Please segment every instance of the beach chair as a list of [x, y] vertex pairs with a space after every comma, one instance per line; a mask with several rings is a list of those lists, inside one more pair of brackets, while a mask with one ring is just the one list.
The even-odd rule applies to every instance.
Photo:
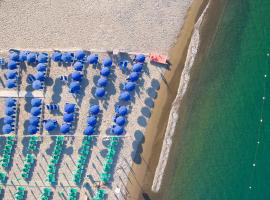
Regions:
[[30, 74], [27, 76], [27, 83], [31, 84], [36, 80], [34, 75]]
[[121, 70], [126, 70], [129, 62], [127, 61], [129, 60], [123, 60], [119, 62], [119, 66]]
[[58, 78], [61, 78], [59, 79], [65, 83], [69, 82], [68, 81], [68, 76], [64, 76], [62, 75]]
[[52, 111], [59, 110], [59, 105], [55, 104], [47, 104], [46, 107], [47, 110]]

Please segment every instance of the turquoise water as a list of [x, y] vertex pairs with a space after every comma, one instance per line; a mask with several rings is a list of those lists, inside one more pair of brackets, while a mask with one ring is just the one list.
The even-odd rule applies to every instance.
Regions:
[[[188, 92], [189, 100], [187, 104], [188, 112], [185, 116], [185, 120], [181, 119], [181, 124], [174, 151], [177, 155], [172, 158], [173, 162], [172, 175], [166, 188], [167, 194], [166, 200], [204, 200], [208, 199], [213, 200], [217, 199], [222, 200], [270, 199], [270, 63], [266, 54], [270, 51], [270, 0], [228, 0], [223, 14], [219, 22], [217, 32], [209, 49], [204, 55], [199, 65], [193, 67], [199, 67], [194, 76]], [[264, 122], [259, 122], [262, 117]], [[264, 95], [266, 99], [262, 100]], [[268, 77], [264, 77], [266, 73]]]

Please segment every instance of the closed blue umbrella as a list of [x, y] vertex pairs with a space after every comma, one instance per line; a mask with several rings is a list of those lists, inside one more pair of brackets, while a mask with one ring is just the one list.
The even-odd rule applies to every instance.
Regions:
[[135, 89], [136, 85], [134, 82], [128, 82], [124, 84], [124, 90], [129, 91], [133, 91]]
[[84, 51], [80, 50], [76, 50], [78, 51], [75, 51], [74, 55], [77, 60], [83, 60], [85, 56], [85, 55]]
[[61, 59], [62, 61], [68, 63], [72, 61], [73, 60], [73, 56], [72, 53], [68, 52], [66, 52], [62, 54]]
[[71, 76], [72, 80], [77, 81], [81, 81], [82, 80], [82, 76], [83, 76], [80, 72], [76, 71], [72, 73]]
[[132, 71], [135, 72], [141, 72], [143, 67], [143, 64], [139, 63], [137, 63], [132, 66]]
[[123, 126], [126, 122], [125, 118], [122, 116], [120, 116], [115, 119], [115, 123], [120, 126]]
[[17, 62], [19, 61], [19, 53], [15, 52], [13, 52], [9, 55], [9, 59]]
[[132, 81], [133, 82], [137, 81], [139, 78], [139, 73], [137, 72], [130, 72], [132, 73], [128, 76], [128, 80]]
[[38, 98], [34, 98], [32, 99], [31, 100], [31, 106], [33, 107], [37, 107], [41, 106], [42, 102], [42, 100]]
[[4, 124], [10, 124], [14, 122], [15, 120], [10, 116], [5, 116], [4, 119]]
[[108, 81], [106, 77], [100, 77], [97, 82], [97, 86], [100, 87], [105, 87], [106, 86]]
[[38, 126], [40, 121], [39, 117], [35, 116], [33, 116], [29, 118], [29, 124], [33, 125], [34, 126]]
[[10, 89], [15, 88], [17, 85], [16, 79], [8, 79], [6, 83], [6, 87]]
[[6, 74], [7, 79], [13, 79], [17, 78], [17, 71], [15, 70], [8, 70]]
[[80, 90], [81, 89], [80, 84], [78, 81], [73, 81], [72, 83], [71, 81], [69, 88], [71, 93], [78, 93]]
[[15, 114], [15, 110], [11, 107], [6, 107], [5, 110], [5, 115], [10, 116], [14, 115]]
[[64, 122], [68, 122], [69, 123], [73, 121], [74, 121], [74, 114], [72, 113], [65, 113], [63, 117]]
[[52, 60], [55, 62], [60, 62], [61, 60], [62, 55], [61, 52], [57, 51], [54, 51], [52, 55]]
[[106, 77], [110, 75], [110, 69], [107, 67], [102, 67], [101, 71], [100, 72], [101, 75]]
[[125, 116], [128, 112], [128, 110], [126, 106], [120, 106], [117, 111], [117, 115], [118, 114], [122, 116]]
[[97, 115], [100, 111], [99, 105], [92, 105], [89, 110], [92, 115]]
[[9, 124], [5, 124], [2, 128], [2, 130], [4, 134], [8, 134], [12, 132], [13, 130], [12, 126]]
[[94, 127], [90, 126], [87, 126], [84, 131], [85, 136], [86, 135], [90, 135], [94, 134], [95, 130]]
[[112, 132], [117, 135], [122, 135], [124, 133], [124, 129], [120, 126], [116, 125], [117, 126], [113, 127]]
[[13, 98], [7, 98], [5, 102], [5, 105], [8, 107], [12, 107], [16, 106], [16, 100]]
[[93, 126], [94, 127], [95, 126], [97, 122], [97, 118], [94, 116], [90, 116], [89, 118], [88, 116], [87, 123], [89, 126]]
[[103, 66], [107, 67], [111, 67], [112, 65], [112, 59], [109, 57], [108, 57], [104, 59], [102, 63], [103, 65]]
[[49, 121], [48, 119], [45, 123], [45, 129], [48, 131], [53, 131], [57, 126], [57, 122], [54, 120], [49, 119]]
[[141, 62], [141, 63], [145, 62], [145, 55], [141, 54], [139, 54], [135, 56], [135, 61], [137, 62]]
[[32, 107], [30, 113], [34, 116], [39, 116], [41, 113], [41, 108], [39, 107]]
[[31, 125], [29, 125], [27, 129], [28, 133], [31, 134], [35, 134], [39, 131], [38, 130], [37, 126]]
[[36, 57], [37, 57], [36, 53], [30, 52], [32, 53], [27, 54], [27, 61], [28, 63], [32, 63], [36, 62]]
[[74, 70], [78, 71], [82, 71], [83, 69], [83, 63], [79, 61], [78, 61], [76, 62], [75, 62], [73, 66]]
[[71, 113], [75, 112], [75, 104], [67, 103], [66, 103], [64, 107], [64, 111], [67, 113]]
[[87, 62], [90, 64], [97, 64], [98, 62], [98, 55], [96, 54], [90, 54], [87, 58]]
[[45, 80], [45, 73], [44, 72], [38, 71], [34, 76], [36, 80], [43, 81]]
[[12, 70], [17, 69], [17, 63], [15, 61], [11, 60], [9, 60], [7, 65], [8, 69]]
[[119, 100], [126, 101], [130, 101], [131, 97], [129, 93], [130, 92], [124, 91], [120, 93]]
[[39, 63], [44, 63], [48, 62], [48, 54], [46, 53], [39, 53], [37, 59]]
[[65, 123], [60, 127], [60, 132], [64, 134], [68, 133], [70, 130], [71, 126], [69, 124]]
[[36, 67], [37, 71], [41, 72], [45, 72], [47, 68], [47, 65], [43, 63], [39, 63]]
[[27, 59], [27, 54], [30, 52], [26, 51], [21, 51], [19, 54], [19, 61], [22, 62], [26, 61]]
[[35, 80], [32, 84], [33, 89], [38, 90], [42, 89], [43, 87], [41, 81], [37, 80]]
[[97, 89], [96, 87], [95, 96], [101, 98], [105, 95], [105, 89], [102, 87], [98, 87]]

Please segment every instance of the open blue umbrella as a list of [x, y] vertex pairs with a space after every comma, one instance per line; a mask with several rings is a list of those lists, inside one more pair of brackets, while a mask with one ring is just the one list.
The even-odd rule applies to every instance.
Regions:
[[98, 55], [96, 54], [90, 54], [87, 58], [87, 62], [90, 64], [97, 64], [98, 62]]
[[35, 134], [39, 131], [38, 130], [37, 126], [31, 125], [29, 125], [27, 129], [28, 133], [31, 134]]
[[32, 85], [33, 89], [38, 90], [39, 90], [43, 88], [41, 81], [37, 80], [36, 80], [34, 81], [33, 81]]
[[102, 67], [101, 71], [100, 72], [101, 75], [106, 77], [110, 75], [110, 69], [107, 67]]
[[11, 124], [16, 121], [10, 116], [5, 116], [4, 119], [4, 124]]
[[41, 113], [41, 108], [39, 107], [32, 107], [30, 113], [34, 116], [39, 116]]
[[73, 66], [74, 70], [78, 71], [82, 71], [83, 69], [83, 63], [79, 61], [78, 61], [76, 62], [75, 62]]
[[74, 113], [75, 111], [75, 107], [76, 105], [75, 104], [67, 103], [66, 103], [64, 107], [64, 112], [69, 113]]
[[112, 59], [109, 57], [108, 57], [104, 59], [102, 63], [103, 65], [103, 66], [107, 67], [111, 67], [112, 65]]
[[94, 127], [95, 126], [97, 122], [97, 118], [94, 116], [90, 116], [89, 118], [88, 116], [87, 123], [89, 126], [93, 126]]
[[42, 102], [42, 100], [38, 98], [34, 98], [32, 99], [31, 100], [31, 106], [33, 107], [37, 107], [41, 106]]
[[98, 87], [97, 89], [96, 87], [95, 95], [96, 97], [101, 98], [105, 95], [105, 89], [102, 87]]
[[19, 61], [22, 62], [26, 61], [27, 59], [27, 54], [30, 52], [26, 51], [21, 51], [19, 54]]
[[141, 72], [143, 67], [143, 64], [141, 63], [137, 63], [132, 66], [132, 71], [135, 72]]
[[45, 124], [45, 129], [48, 131], [52, 131], [57, 127], [57, 123], [56, 120], [52, 120], [50, 119], [46, 121]]
[[100, 111], [99, 105], [92, 105], [89, 110], [89, 112], [93, 115], [97, 115]]
[[15, 70], [8, 70], [6, 74], [7, 79], [13, 79], [17, 78], [17, 71]]
[[80, 50], [76, 50], [78, 51], [75, 51], [74, 55], [77, 60], [83, 60], [85, 56], [85, 55], [84, 51]]
[[33, 125], [34, 126], [38, 126], [40, 121], [40, 118], [35, 116], [33, 116], [29, 118], [29, 124]]
[[85, 136], [86, 135], [90, 135], [94, 134], [95, 130], [94, 127], [90, 126], [87, 126], [84, 131]]
[[74, 114], [72, 113], [65, 113], [63, 116], [64, 123], [65, 122], [69, 123], [73, 121], [74, 121]]
[[15, 88], [17, 86], [17, 82], [16, 79], [8, 79], [6, 83], [6, 87], [10, 89]]
[[61, 60], [62, 55], [61, 52], [57, 51], [54, 51], [52, 55], [52, 60], [55, 62], [60, 62]]
[[122, 115], [120, 116], [125, 116], [128, 112], [128, 110], [126, 106], [120, 106], [117, 110], [117, 114]]
[[131, 97], [129, 93], [130, 92], [124, 91], [120, 93], [119, 100], [126, 101], [130, 101], [131, 99]]
[[36, 67], [37, 71], [41, 72], [45, 72], [47, 68], [47, 65], [44, 63], [39, 63]]
[[77, 81], [81, 81], [83, 76], [80, 72], [76, 71], [72, 73], [71, 76], [72, 80]]
[[108, 81], [106, 77], [100, 77], [97, 82], [97, 86], [100, 87], [105, 87], [106, 86]]
[[64, 134], [68, 133], [69, 132], [71, 127], [70, 124], [64, 123], [60, 128], [60, 132]]
[[5, 105], [8, 107], [12, 107], [16, 106], [16, 100], [13, 98], [7, 98], [5, 102]]
[[32, 63], [36, 62], [36, 57], [37, 57], [36, 53], [30, 52], [31, 53], [27, 54], [27, 61], [28, 63]]
[[133, 82], [136, 82], [139, 78], [139, 73], [137, 72], [131, 72], [127, 79]]
[[119, 116], [115, 119], [115, 123], [120, 126], [123, 126], [126, 122], [125, 118], [123, 116]]
[[15, 52], [13, 52], [9, 55], [9, 59], [17, 62], [19, 61], [19, 53]]
[[116, 125], [114, 128], [113, 126], [112, 133], [117, 135], [121, 135], [125, 132], [124, 131], [123, 127]]
[[68, 90], [72, 93], [78, 93], [80, 90], [81, 89], [80, 84], [78, 81], [74, 81], [70, 83], [69, 88], [71, 90]]
[[4, 134], [8, 134], [12, 132], [13, 130], [12, 126], [9, 124], [5, 124], [2, 128], [2, 130]]
[[39, 63], [47, 63], [48, 61], [48, 54], [46, 53], [39, 53], [37, 59]]
[[15, 110], [11, 107], [6, 107], [5, 110], [5, 115], [10, 116], [14, 115], [15, 114]]
[[15, 61], [11, 60], [9, 60], [7, 64], [8, 69], [12, 70], [17, 69], [17, 63]]
[[73, 60], [73, 56], [72, 53], [68, 52], [66, 52], [62, 54], [61, 59], [62, 61], [68, 63], [72, 61]]
[[136, 86], [135, 82], [130, 82], [130, 81], [124, 84], [124, 90], [129, 91], [133, 91], [134, 90]]
[[135, 56], [135, 61], [137, 62], [141, 62], [141, 63], [145, 62], [145, 55], [141, 54], [139, 54]]
[[43, 81], [45, 80], [45, 73], [44, 72], [38, 71], [34, 76], [36, 80]]

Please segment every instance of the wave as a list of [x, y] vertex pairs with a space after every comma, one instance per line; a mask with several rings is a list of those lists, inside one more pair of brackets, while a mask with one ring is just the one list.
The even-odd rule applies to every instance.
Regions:
[[199, 18], [194, 26], [194, 28], [191, 39], [188, 49], [185, 64], [182, 72], [179, 86], [176, 98], [174, 99], [170, 113], [168, 123], [166, 130], [164, 139], [160, 156], [153, 181], [152, 188], [151, 188], [153, 192], [159, 192], [164, 173], [167, 163], [170, 151], [172, 145], [172, 141], [176, 126], [179, 116], [178, 112], [183, 98], [186, 92], [189, 83], [190, 77], [190, 72], [192, 68], [195, 58], [197, 54], [200, 43], [200, 27], [202, 23], [205, 14], [209, 6], [210, 0]]

